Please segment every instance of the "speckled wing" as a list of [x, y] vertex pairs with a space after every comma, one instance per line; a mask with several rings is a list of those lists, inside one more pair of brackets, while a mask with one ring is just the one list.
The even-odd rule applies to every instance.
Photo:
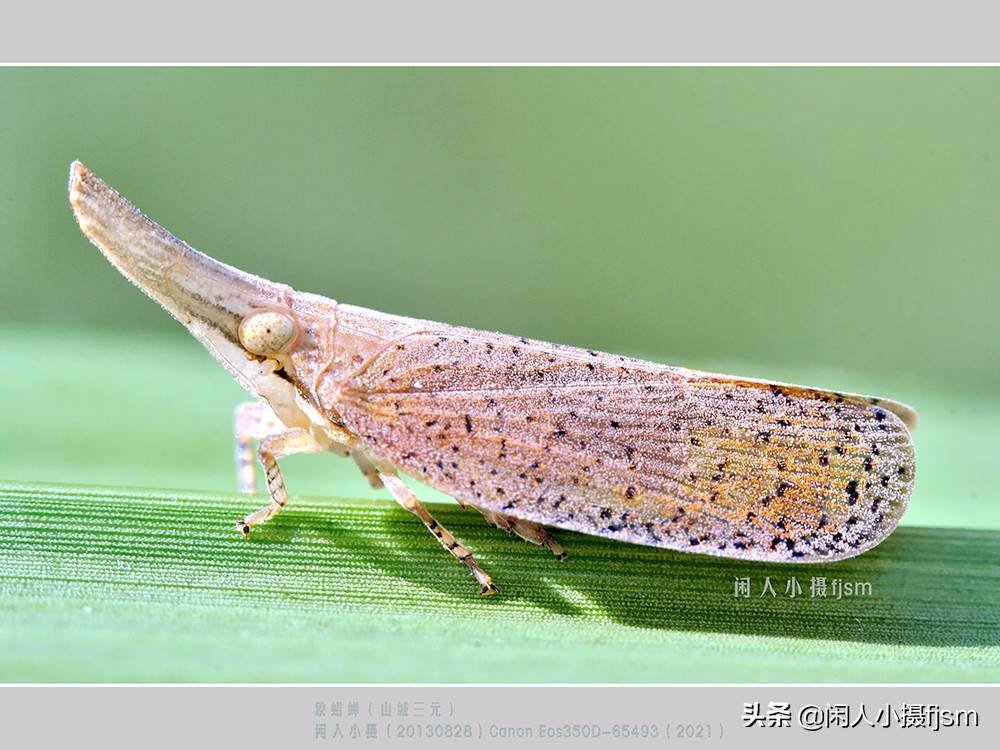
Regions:
[[792, 562], [811, 562], [849, 557], [880, 543], [894, 528], [906, 507], [914, 479], [914, 450], [906, 424], [915, 415], [906, 407], [890, 402], [796, 386], [733, 378], [550, 344], [455, 328], [409, 334], [391, 343], [344, 383], [337, 408], [342, 419], [376, 456], [464, 502], [549, 525], [630, 542], [731, 557]]

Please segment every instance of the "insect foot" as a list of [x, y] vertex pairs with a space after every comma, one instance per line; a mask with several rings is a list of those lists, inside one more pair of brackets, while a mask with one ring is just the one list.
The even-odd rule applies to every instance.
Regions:
[[490, 580], [488, 583], [484, 584], [481, 588], [479, 592], [483, 596], [488, 596], [493, 595], [499, 593], [499, 589]]
[[252, 528], [246, 521], [242, 519], [236, 522], [235, 526], [237, 530], [242, 536], [245, 539], [249, 537]]

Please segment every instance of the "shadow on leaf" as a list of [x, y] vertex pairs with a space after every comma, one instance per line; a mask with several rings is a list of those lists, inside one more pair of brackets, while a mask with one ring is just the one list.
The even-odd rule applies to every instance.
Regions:
[[559, 564], [547, 551], [487, 527], [475, 511], [440, 504], [432, 509], [435, 517], [472, 550], [500, 587], [500, 596], [480, 598], [467, 571], [448, 556], [417, 520], [401, 509], [372, 505], [376, 520], [363, 532], [341, 519], [319, 522], [316, 513], [299, 516], [291, 509], [270, 524], [266, 535], [275, 543], [305, 533], [322, 533], [334, 547], [349, 547], [382, 573], [422, 589], [436, 591], [450, 602], [471, 612], [485, 607], [509, 610], [513, 618], [531, 607], [564, 617], [609, 621], [640, 628], [874, 643], [943, 646], [1000, 646], [1000, 610], [994, 600], [1000, 585], [1000, 532], [901, 527], [879, 547], [854, 559], [827, 564], [790, 565], [744, 562], [619, 543], [568, 532], [557, 533], [570, 558]]

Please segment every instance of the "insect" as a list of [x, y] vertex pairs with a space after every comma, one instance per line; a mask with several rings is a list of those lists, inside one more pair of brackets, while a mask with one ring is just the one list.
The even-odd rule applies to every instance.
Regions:
[[79, 162], [72, 163], [68, 196], [81, 230], [118, 270], [183, 324], [256, 400], [236, 408], [235, 425], [239, 487], [255, 492], [254, 441], [272, 502], [236, 523], [243, 536], [284, 508], [289, 500], [277, 461], [291, 454], [330, 451], [353, 459], [375, 488], [384, 486], [398, 503], [417, 516], [444, 547], [474, 575], [482, 595], [498, 590], [471, 552], [438, 523], [399, 475], [404, 472], [478, 510], [490, 524], [566, 556], [545, 525], [656, 547], [761, 561], [818, 562], [852, 557], [878, 544], [894, 529], [905, 509], [914, 483], [913, 409], [894, 401], [666, 366], [626, 357], [377, 312], [306, 293], [243, 272], [200, 253], [153, 222]]

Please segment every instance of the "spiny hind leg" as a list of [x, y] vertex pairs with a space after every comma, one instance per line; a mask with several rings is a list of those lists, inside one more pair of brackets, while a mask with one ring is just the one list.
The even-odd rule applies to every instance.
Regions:
[[379, 474], [382, 482], [400, 505], [420, 518], [428, 529], [455, 558], [467, 566], [480, 585], [480, 595], [496, 594], [498, 590], [487, 573], [480, 568], [470, 551], [458, 542], [452, 534], [435, 520], [409, 487], [397, 475], [381, 470]]
[[271, 503], [237, 522], [235, 527], [247, 538], [252, 527], [270, 519], [286, 505], [288, 498], [281, 472], [277, 462], [279, 458], [299, 453], [313, 453], [327, 450], [328, 446], [318, 441], [308, 431], [298, 428], [263, 437], [258, 447], [258, 455], [265, 472], [268, 492], [271, 498]]
[[561, 546], [545, 529], [542, 525], [535, 522], [519, 519], [509, 515], [477, 506], [473, 506], [482, 514], [488, 523], [504, 531], [515, 534], [526, 541], [546, 547], [555, 555], [556, 559], [561, 561], [566, 558], [566, 554]]

